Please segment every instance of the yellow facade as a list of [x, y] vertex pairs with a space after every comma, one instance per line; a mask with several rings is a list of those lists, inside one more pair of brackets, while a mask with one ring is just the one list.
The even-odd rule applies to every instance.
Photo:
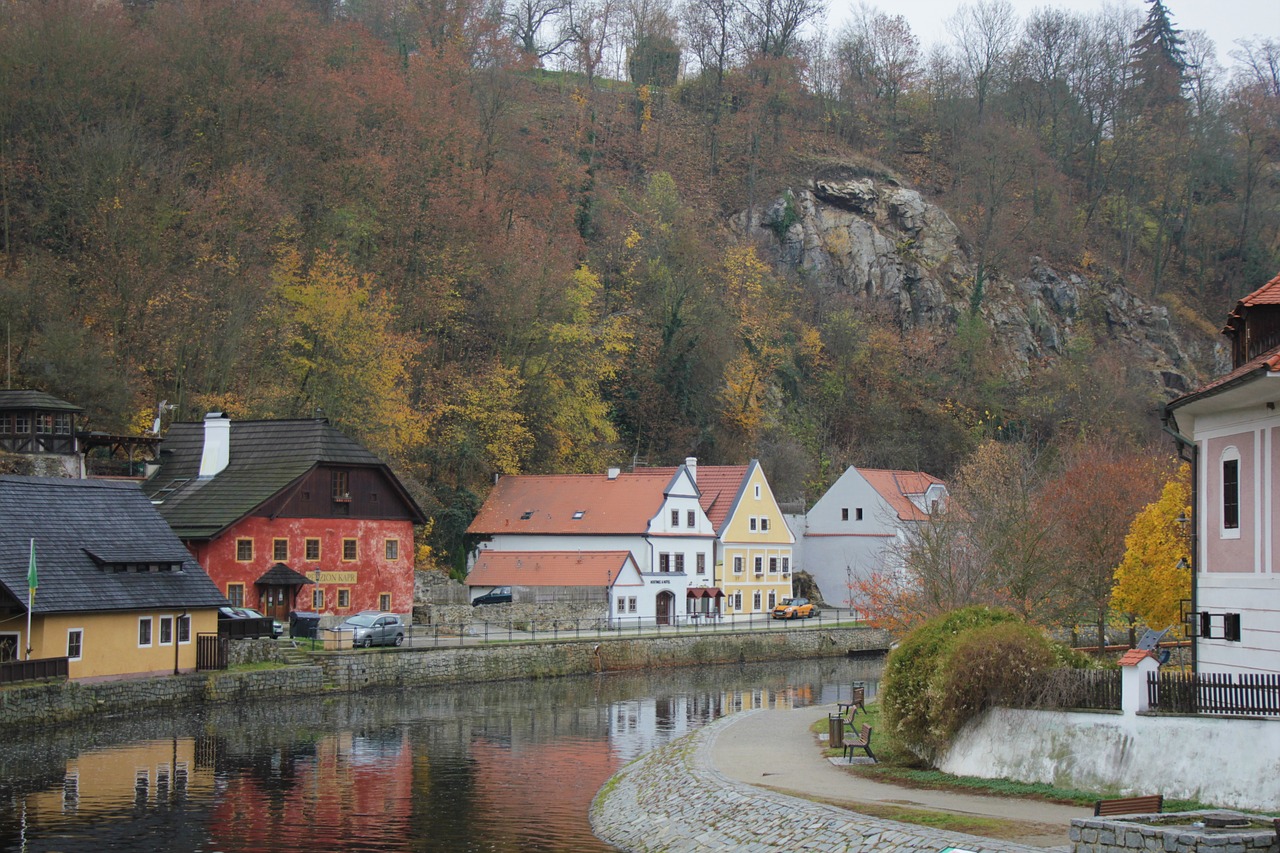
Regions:
[[792, 596], [793, 538], [760, 466], [755, 464], [750, 471], [746, 486], [721, 535], [721, 550], [716, 571], [725, 595], [722, 611], [727, 614], [746, 614], [767, 612], [781, 600]]
[[[34, 617], [32, 621], [32, 658], [71, 657], [73, 632], [79, 631], [80, 656], [69, 661], [68, 667], [70, 679], [173, 673], [176, 667], [180, 672], [194, 671], [196, 664], [196, 638], [199, 633], [217, 633], [217, 609], [188, 610], [159, 610], [57, 614]], [[191, 618], [191, 631], [186, 641], [178, 642], [178, 617], [184, 614]], [[150, 619], [150, 644], [143, 644], [141, 621]], [[167, 638], [161, 621], [167, 619], [169, 628]]]
[[189, 737], [150, 741], [119, 748], [86, 751], [67, 761], [62, 786], [27, 796], [25, 805], [45, 822], [56, 824], [61, 814], [82, 814], [86, 808], [94, 812], [108, 812], [114, 809], [138, 807], [142, 802], [158, 807], [166, 806], [194, 794], [207, 795], [214, 785], [212, 766], [205, 762], [203, 766], [196, 762], [196, 742]]

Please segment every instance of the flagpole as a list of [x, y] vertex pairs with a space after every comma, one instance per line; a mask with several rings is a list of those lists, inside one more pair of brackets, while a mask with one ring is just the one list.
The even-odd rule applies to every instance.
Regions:
[[32, 613], [36, 588], [34, 537], [30, 539], [29, 590], [26, 641], [26, 660], [31, 660], [32, 646], [31, 632], [32, 628]]

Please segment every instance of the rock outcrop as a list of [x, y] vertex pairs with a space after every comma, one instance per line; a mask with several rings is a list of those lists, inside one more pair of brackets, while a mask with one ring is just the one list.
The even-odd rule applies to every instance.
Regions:
[[[808, 187], [790, 190], [758, 213], [750, 235], [774, 247], [777, 262], [795, 269], [812, 288], [849, 291], [890, 306], [902, 329], [925, 327], [953, 329], [970, 307], [975, 270], [963, 235], [947, 213], [889, 177], [837, 176], [812, 178]], [[1198, 384], [1199, 374], [1186, 345], [1171, 323], [1167, 307], [1145, 301], [1121, 285], [1100, 282], [1079, 274], [1060, 272], [1038, 257], [1030, 257], [1019, 276], [994, 275], [985, 284], [979, 313], [994, 331], [1014, 371], [1025, 375], [1032, 362], [1062, 356], [1086, 308], [1092, 319], [1104, 321], [1108, 335], [1129, 347], [1135, 363], [1147, 365], [1153, 386], [1167, 397], [1185, 392]], [[745, 213], [735, 219], [739, 232], [747, 231]]]

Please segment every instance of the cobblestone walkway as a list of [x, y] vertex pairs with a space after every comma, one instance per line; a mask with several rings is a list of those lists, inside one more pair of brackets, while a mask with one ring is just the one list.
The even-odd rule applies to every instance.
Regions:
[[875, 818], [762, 789], [732, 780], [713, 769], [710, 750], [720, 731], [740, 715], [730, 715], [630, 763], [604, 785], [591, 808], [591, 822], [595, 835], [629, 853], [700, 853], [704, 851], [818, 851], [912, 853], [937, 853], [950, 846], [977, 853], [1045, 853], [1037, 848]]

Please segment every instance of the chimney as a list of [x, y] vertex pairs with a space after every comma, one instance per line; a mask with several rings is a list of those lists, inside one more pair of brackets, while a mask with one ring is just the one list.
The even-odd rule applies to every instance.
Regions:
[[216, 475], [226, 468], [229, 462], [230, 420], [223, 412], [211, 412], [206, 415], [204, 422], [205, 431], [202, 456], [199, 472], [199, 478], [208, 478]]
[[616, 480], [621, 473], [619, 468], [609, 468], [607, 471], [607, 476], [609, 480]]
[[685, 459], [685, 466], [689, 473], [691, 478], [696, 485], [697, 479], [697, 457], [690, 456]]

